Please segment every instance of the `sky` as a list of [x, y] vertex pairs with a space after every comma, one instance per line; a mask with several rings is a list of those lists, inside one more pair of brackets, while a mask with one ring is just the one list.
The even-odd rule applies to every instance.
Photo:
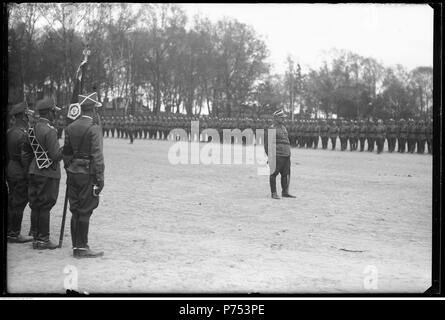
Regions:
[[335, 48], [339, 50], [345, 49], [367, 57], [373, 57], [386, 66], [400, 64], [410, 69], [420, 66], [433, 66], [433, 11], [428, 5], [418, 4], [268, 4], [211, 4], [197, 3], [195, 4], [179, 4], [186, 12], [190, 19], [196, 14], [206, 16], [212, 21], [216, 21], [226, 17], [251, 25], [265, 42], [271, 54], [267, 61], [271, 63], [273, 72], [284, 73], [287, 55], [292, 56], [296, 62], [300, 63], [303, 69], [317, 68], [327, 56], [330, 49]]

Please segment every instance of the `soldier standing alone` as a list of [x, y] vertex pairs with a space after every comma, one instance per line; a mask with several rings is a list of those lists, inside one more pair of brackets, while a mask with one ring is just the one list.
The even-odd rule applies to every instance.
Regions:
[[[284, 125], [284, 119], [286, 116], [283, 110], [276, 110], [273, 115], [274, 122], [270, 129], [275, 130], [275, 140], [273, 137], [269, 137], [269, 130], [266, 132], [264, 145], [266, 154], [268, 156], [271, 172], [269, 180], [271, 191], [271, 195], [273, 199], [280, 199], [277, 194], [276, 185], [276, 177], [279, 173], [281, 177], [282, 197], [295, 198], [295, 196], [289, 194], [290, 175], [291, 164], [290, 159], [291, 154], [290, 151], [290, 144], [286, 127]], [[272, 150], [269, 150], [269, 138], [276, 142], [271, 144]]]
[[104, 252], [95, 252], [90, 249], [88, 243], [88, 237], [90, 218], [93, 212], [99, 205], [99, 195], [104, 186], [104, 168], [103, 145], [103, 137], [99, 126], [93, 123], [93, 119], [95, 111], [95, 107], [102, 106], [98, 102], [96, 92], [85, 96], [81, 95], [78, 96], [85, 101], [81, 105], [82, 115], [79, 119], [70, 124], [66, 129], [65, 142], [63, 152], [64, 163], [67, 173], [67, 179], [68, 197], [70, 205], [70, 210], [72, 214], [71, 221], [71, 234], [73, 250], [73, 256], [77, 258], [93, 258], [102, 256]]

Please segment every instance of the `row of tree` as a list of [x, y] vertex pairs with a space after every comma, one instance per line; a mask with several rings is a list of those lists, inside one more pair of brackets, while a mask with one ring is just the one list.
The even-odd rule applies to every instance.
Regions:
[[9, 31], [8, 35], [9, 99], [13, 103], [27, 96], [30, 101], [40, 93], [52, 95], [61, 106], [69, 103], [76, 69], [81, 59], [85, 43], [89, 45], [91, 54], [85, 82], [98, 93], [103, 103], [125, 96], [128, 112], [133, 113], [148, 109], [156, 113], [160, 111], [194, 114], [211, 114], [221, 116], [262, 116], [281, 106], [290, 112], [294, 110], [305, 116], [382, 117], [426, 116], [432, 105], [432, 67], [419, 67], [409, 72], [401, 66], [385, 67], [374, 59], [363, 57], [353, 53], [332, 51], [323, 66], [316, 70], [302, 71], [300, 65], [289, 56], [286, 74], [272, 74], [267, 59], [269, 52], [265, 43], [252, 27], [234, 20], [226, 19], [214, 23], [204, 17], [196, 17], [189, 22], [184, 11], [177, 4], [87, 4], [25, 3], [8, 5]]

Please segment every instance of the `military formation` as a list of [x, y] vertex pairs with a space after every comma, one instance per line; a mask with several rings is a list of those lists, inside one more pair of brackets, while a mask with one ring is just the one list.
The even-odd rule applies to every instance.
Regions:
[[[331, 150], [370, 152], [383, 153], [386, 144], [388, 152], [432, 154], [432, 121], [401, 119], [397, 121], [390, 119], [384, 123], [382, 119], [370, 120], [322, 119], [318, 120], [295, 120], [285, 119], [284, 124], [288, 130], [291, 147], [318, 149], [328, 149], [329, 141]], [[214, 116], [189, 116], [174, 114], [159, 114], [161, 115], [119, 116], [102, 116], [101, 121], [104, 138], [114, 138], [129, 139], [131, 144], [136, 139], [147, 139], [164, 140], [168, 139], [170, 131], [177, 128], [184, 129], [189, 135], [191, 130], [190, 121], [199, 121], [200, 133], [207, 128], [216, 129], [222, 138], [223, 129], [238, 129], [242, 130], [251, 128], [254, 132], [258, 129], [267, 129], [272, 123], [274, 119], [266, 118], [221, 118]]]
[[[80, 117], [65, 127], [64, 145], [60, 147], [59, 140], [61, 133], [57, 127], [60, 123], [56, 116], [59, 109], [50, 97], [37, 101], [34, 114], [32, 118], [27, 105], [24, 101], [13, 106], [9, 112], [14, 123], [7, 133], [7, 158], [8, 162], [6, 170], [8, 194], [8, 229], [7, 234], [8, 242], [17, 243], [32, 242], [32, 248], [38, 250], [55, 249], [61, 246], [61, 240], [57, 244], [50, 239], [51, 211], [59, 199], [59, 190], [61, 175], [61, 160], [67, 173], [67, 189], [66, 198], [71, 214], [71, 235], [74, 258], [89, 258], [100, 257], [104, 253], [91, 250], [88, 244], [89, 222], [94, 209], [98, 207], [100, 193], [104, 186], [104, 168], [102, 128], [94, 120], [98, 104], [96, 92], [86, 95], [78, 95], [82, 100], [80, 106], [82, 113]], [[24, 209], [28, 203], [31, 210], [31, 225], [28, 235], [22, 234], [21, 229]], [[64, 239], [62, 231], [60, 239]]]

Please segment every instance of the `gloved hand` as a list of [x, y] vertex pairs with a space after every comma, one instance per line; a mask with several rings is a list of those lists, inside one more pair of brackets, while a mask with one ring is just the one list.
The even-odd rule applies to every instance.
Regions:
[[96, 184], [97, 188], [95, 192], [98, 196], [100, 194], [104, 187], [104, 181], [100, 179], [98, 179]]

